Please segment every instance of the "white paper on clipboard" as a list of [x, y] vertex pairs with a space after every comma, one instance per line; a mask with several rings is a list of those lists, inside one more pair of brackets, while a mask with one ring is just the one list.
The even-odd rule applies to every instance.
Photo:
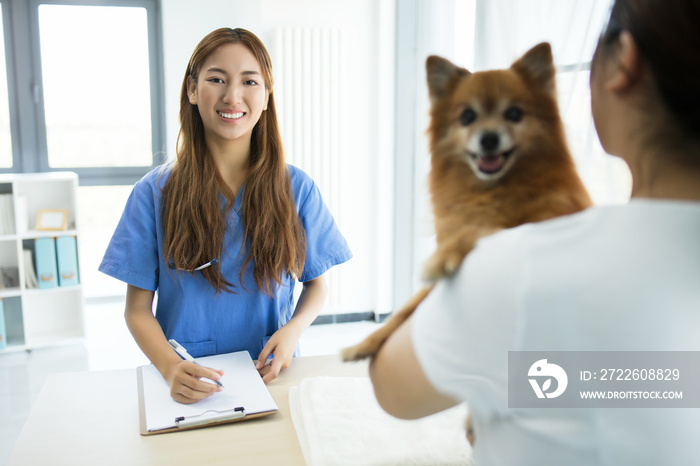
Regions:
[[145, 429], [148, 433], [178, 428], [176, 420], [184, 417], [185, 419], [206, 418], [214, 420], [218, 417], [229, 419], [236, 408], [244, 408], [246, 417], [277, 411], [277, 406], [254, 365], [247, 350], [233, 353], [197, 358], [198, 364], [224, 371], [224, 375], [220, 380], [224, 386], [224, 390], [194, 404], [181, 404], [171, 398], [168, 384], [153, 365], [139, 367], [143, 393], [143, 414], [145, 418]]

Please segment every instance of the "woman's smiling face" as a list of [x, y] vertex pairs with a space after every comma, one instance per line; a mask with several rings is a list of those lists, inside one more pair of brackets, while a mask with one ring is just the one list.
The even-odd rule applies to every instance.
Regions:
[[250, 50], [240, 43], [232, 43], [220, 46], [206, 60], [201, 68], [196, 83], [192, 78], [188, 78], [188, 95], [190, 103], [197, 106], [203, 123], [207, 145], [215, 144], [220, 145], [235, 141], [249, 143], [252, 130], [266, 107], [269, 95], [262, 75], [260, 65]]

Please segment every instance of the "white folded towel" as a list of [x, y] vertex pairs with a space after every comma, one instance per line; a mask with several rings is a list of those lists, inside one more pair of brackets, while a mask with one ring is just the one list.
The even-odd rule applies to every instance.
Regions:
[[467, 409], [464, 404], [419, 420], [409, 421], [397, 419], [384, 412], [376, 400], [368, 377], [324, 377], [304, 378], [298, 387], [292, 387], [290, 391], [290, 406], [293, 422], [308, 466], [355, 465], [432, 465], [471, 465], [471, 448], [466, 439], [465, 428]]

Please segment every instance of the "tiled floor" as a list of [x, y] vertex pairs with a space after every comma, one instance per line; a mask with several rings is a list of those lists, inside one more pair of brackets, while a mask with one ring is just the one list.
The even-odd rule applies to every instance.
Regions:
[[[123, 316], [123, 303], [86, 306], [86, 338], [82, 342], [24, 352], [0, 354], [0, 466], [5, 464], [47, 376], [52, 373], [94, 370], [109, 370], [130, 368], [149, 363], [134, 342], [124, 323]], [[380, 326], [372, 321], [340, 324], [314, 325], [307, 330], [302, 337], [300, 344], [303, 355], [311, 355], [336, 353], [342, 348], [359, 341]]]

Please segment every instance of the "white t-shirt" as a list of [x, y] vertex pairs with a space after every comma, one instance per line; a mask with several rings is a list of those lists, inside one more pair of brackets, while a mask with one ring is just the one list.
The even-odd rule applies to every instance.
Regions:
[[643, 465], [700, 464], [700, 409], [621, 408], [615, 409], [509, 409], [507, 387], [508, 351], [700, 351], [700, 203], [647, 200], [632, 200], [628, 205], [591, 208], [583, 213], [523, 226], [482, 239], [454, 276], [439, 283], [413, 316], [412, 337], [418, 360], [432, 384], [440, 391], [470, 403], [477, 438], [473, 456], [478, 465]]

